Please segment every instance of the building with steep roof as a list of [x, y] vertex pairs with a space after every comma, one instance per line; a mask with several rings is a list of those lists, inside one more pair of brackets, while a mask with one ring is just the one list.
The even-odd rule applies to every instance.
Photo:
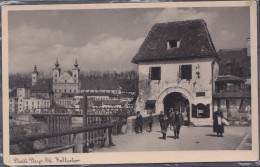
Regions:
[[151, 29], [136, 55], [133, 57], [132, 62], [138, 64], [139, 68], [139, 94], [136, 103], [136, 110], [141, 111], [143, 115], [152, 112], [158, 114], [163, 110], [168, 116], [170, 108], [181, 111], [183, 113], [185, 121], [193, 123], [195, 125], [212, 125], [213, 107], [213, 103], [212, 99], [215, 89], [215, 81], [217, 80], [219, 69], [219, 58], [216, 52], [208, 30], [204, 20], [198, 19], [200, 20], [192, 20], [173, 22], [155, 24]]

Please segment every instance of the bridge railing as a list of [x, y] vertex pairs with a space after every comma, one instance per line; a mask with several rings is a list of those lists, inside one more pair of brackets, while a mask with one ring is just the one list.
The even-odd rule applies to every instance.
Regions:
[[[109, 145], [109, 146], [114, 145], [112, 141], [112, 130], [113, 124], [109, 123], [101, 123], [103, 124], [89, 126], [87, 127], [81, 127], [74, 129], [67, 130], [65, 131], [44, 133], [38, 134], [33, 134], [25, 136], [17, 136], [10, 138], [10, 145], [20, 145], [24, 143], [24, 142], [29, 143], [33, 146], [34, 142], [42, 139], [46, 139], [64, 136], [70, 135], [70, 142], [65, 145], [60, 147], [54, 148], [50, 148], [40, 152], [33, 152], [36, 153], [55, 153], [72, 149], [72, 153], [77, 153], [88, 152], [88, 149], [96, 142], [98, 142], [102, 144], [102, 146]], [[91, 133], [91, 137], [89, 137], [90, 135]]]

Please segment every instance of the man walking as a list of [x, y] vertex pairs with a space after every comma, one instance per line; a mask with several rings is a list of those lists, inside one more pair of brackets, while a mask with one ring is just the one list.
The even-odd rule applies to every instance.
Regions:
[[183, 123], [183, 118], [182, 113], [179, 112], [179, 110], [174, 111], [176, 112], [172, 112], [170, 113], [171, 123], [173, 127], [174, 131], [174, 139], [179, 139], [180, 129]]

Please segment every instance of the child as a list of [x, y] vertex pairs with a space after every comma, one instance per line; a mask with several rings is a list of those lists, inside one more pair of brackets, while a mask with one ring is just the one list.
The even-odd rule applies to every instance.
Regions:
[[169, 127], [169, 121], [167, 116], [165, 114], [162, 120], [161, 130], [163, 135], [162, 137], [165, 141], [166, 140], [166, 136], [168, 125]]

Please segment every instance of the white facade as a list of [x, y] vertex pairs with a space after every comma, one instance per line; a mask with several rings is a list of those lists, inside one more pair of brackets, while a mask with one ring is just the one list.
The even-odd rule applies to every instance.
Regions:
[[42, 108], [50, 108], [51, 103], [50, 99], [40, 99], [34, 98], [30, 98], [28, 99], [24, 99], [23, 102], [23, 111], [26, 112], [31, 112], [29, 113], [37, 112], [37, 109]]
[[78, 93], [80, 92], [79, 87], [79, 78], [78, 80], [79, 74], [79, 70], [78, 66], [77, 61], [75, 62], [74, 67], [72, 70], [73, 71], [63, 71], [65, 72], [61, 73], [61, 68], [60, 70], [59, 65], [58, 61], [57, 61], [53, 70], [53, 83], [54, 99], [60, 98], [61, 94], [64, 93]]
[[[193, 60], [186, 60], [158, 62], [139, 63], [139, 94], [138, 98], [136, 102], [136, 111], [141, 111], [143, 115], [146, 115], [147, 113], [145, 106], [148, 100], [156, 101], [155, 106], [155, 113], [159, 114], [161, 111], [165, 111], [165, 107], [164, 102], [166, 96], [172, 93], [180, 93], [184, 98], [188, 100], [188, 104], [187, 108], [190, 116], [190, 122], [196, 125], [212, 125], [213, 107], [213, 102], [212, 97], [214, 89], [214, 83], [217, 78], [218, 74], [218, 63], [212, 58]], [[208, 118], [192, 118], [192, 105], [197, 105], [199, 104], [209, 105], [210, 111]], [[180, 65], [191, 65], [192, 73], [192, 78], [188, 80], [180, 78]], [[161, 80], [150, 80], [149, 77], [151, 67], [160, 67], [161, 75]]]

